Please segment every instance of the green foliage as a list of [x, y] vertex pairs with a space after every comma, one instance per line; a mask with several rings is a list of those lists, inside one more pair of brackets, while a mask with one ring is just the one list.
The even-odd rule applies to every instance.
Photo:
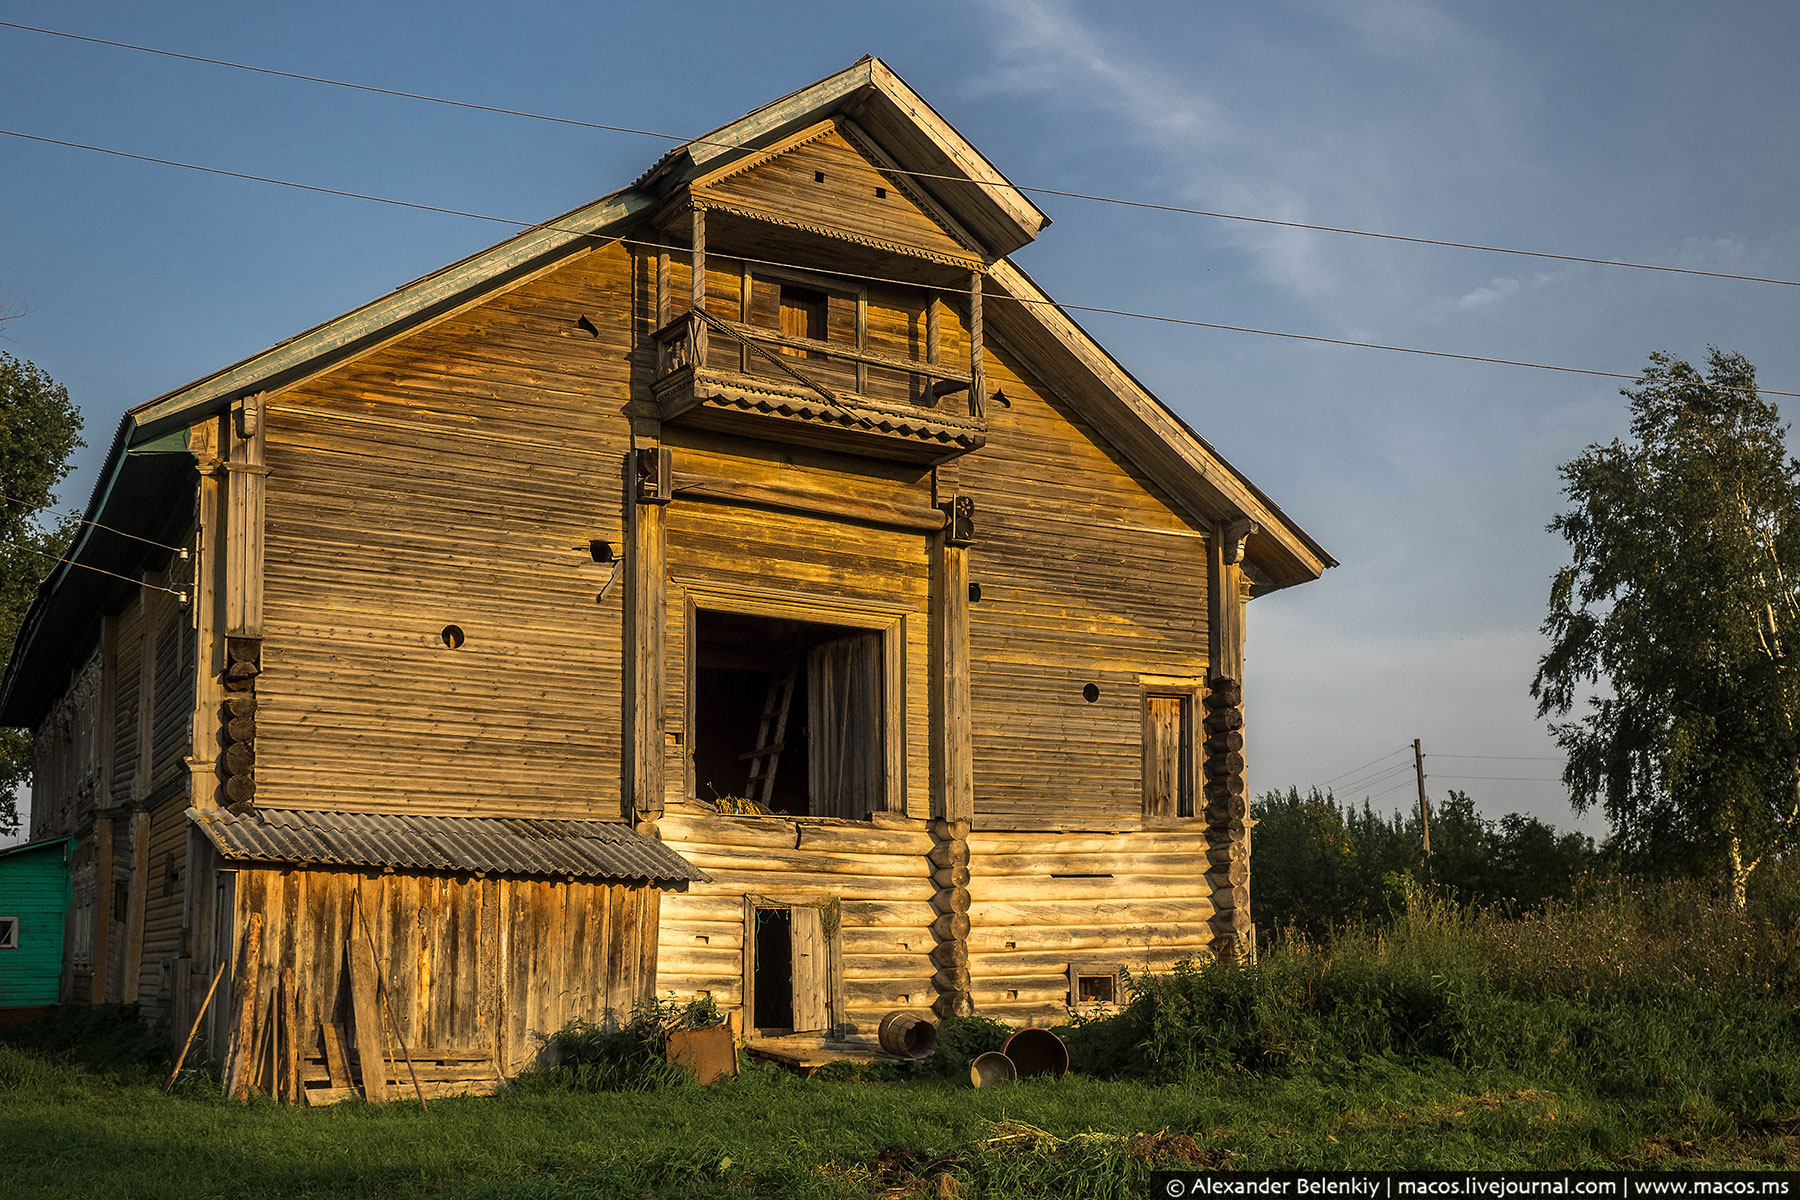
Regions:
[[546, 1064], [526, 1085], [585, 1091], [647, 1091], [691, 1083], [691, 1074], [682, 1066], [668, 1062], [665, 1055], [667, 1035], [674, 1031], [712, 1028], [725, 1024], [725, 1017], [709, 995], [683, 1003], [651, 996], [637, 1002], [624, 1026], [604, 1025], [578, 1019], [548, 1037]]
[[1653, 1092], [1678, 1095], [1692, 1102], [1773, 1112], [1800, 1103], [1800, 942], [1790, 918], [1800, 900], [1799, 874], [1786, 869], [1770, 874], [1746, 907], [1670, 885], [1648, 889], [1609, 884], [1576, 902], [1553, 901], [1519, 919], [1461, 907], [1405, 882], [1400, 913], [1388, 927], [1353, 927], [1325, 946], [1297, 936], [1280, 940], [1252, 963], [1229, 960], [1179, 964], [1167, 974], [1132, 978], [1132, 996], [1111, 1036], [1124, 1052], [1101, 1068], [1119, 1076], [1185, 1084], [1227, 1076], [1314, 1073], [1382, 1059], [1414, 1065], [1436, 1062], [1462, 1072], [1506, 1072], [1546, 1085], [1612, 1099]]
[[1756, 393], [1754, 369], [1742, 356], [1713, 350], [1705, 374], [1662, 353], [1652, 355], [1641, 386], [1629, 389], [1632, 440], [1592, 446], [1561, 469], [1571, 507], [1549, 525], [1569, 542], [1573, 561], [1554, 576], [1544, 630], [1551, 642], [1532, 686], [1541, 715], [1580, 715], [1552, 727], [1569, 757], [1564, 776], [1578, 811], [1601, 805], [1622, 849], [1635, 860], [1659, 867], [1690, 866], [1730, 875], [1738, 901], [1759, 862], [1793, 845], [1800, 814], [1800, 684], [1787, 653], [1800, 613], [1800, 464], [1789, 456], [1777, 409]]
[[1259, 927], [1270, 933], [1289, 928], [1321, 941], [1348, 924], [1388, 920], [1402, 910], [1408, 885], [1434, 890], [1460, 904], [1490, 906], [1513, 914], [1537, 910], [1550, 898], [1572, 896], [1582, 880], [1602, 868], [1604, 860], [1588, 837], [1559, 833], [1535, 818], [1511, 813], [1496, 823], [1481, 817], [1467, 794], [1452, 790], [1432, 813], [1432, 855], [1426, 857], [1417, 813], [1379, 815], [1369, 803], [1339, 807], [1334, 797], [1315, 788], [1305, 795], [1292, 787], [1285, 793], [1267, 793], [1251, 804], [1256, 821], [1252, 900]]
[[980, 1016], [946, 1018], [939, 1022], [937, 1050], [933, 1055], [912, 1065], [914, 1073], [967, 1082], [971, 1063], [982, 1053], [1000, 1050], [1013, 1031], [1013, 1027], [997, 1020]]
[[[80, 445], [81, 419], [66, 390], [33, 365], [0, 351], [0, 586], [0, 645], [9, 651], [38, 586], [67, 548], [75, 525], [67, 520], [49, 530], [39, 526], [36, 515], [50, 504], [52, 488], [69, 472], [69, 457]], [[0, 838], [18, 831], [17, 790], [29, 781], [31, 766], [30, 740], [22, 731], [0, 730]]]

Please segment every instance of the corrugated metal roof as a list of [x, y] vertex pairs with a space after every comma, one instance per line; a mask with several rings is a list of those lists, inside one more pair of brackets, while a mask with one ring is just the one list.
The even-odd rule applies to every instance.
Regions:
[[262, 809], [238, 813], [190, 808], [187, 814], [227, 860], [419, 869], [423, 870], [653, 881], [657, 883], [706, 882], [710, 878], [666, 845], [619, 822], [505, 817], [465, 817]]

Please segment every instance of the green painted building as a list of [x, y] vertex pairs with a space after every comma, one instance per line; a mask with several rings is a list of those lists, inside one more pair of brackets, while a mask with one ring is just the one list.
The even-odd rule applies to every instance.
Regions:
[[71, 900], [71, 861], [76, 839], [62, 837], [0, 850], [0, 1010], [52, 1005], [58, 1002], [64, 959], [66, 916]]

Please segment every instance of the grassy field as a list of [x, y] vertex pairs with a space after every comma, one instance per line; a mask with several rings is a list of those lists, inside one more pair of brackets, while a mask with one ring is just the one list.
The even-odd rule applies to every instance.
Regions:
[[[1800, 1018], [1793, 923], [1764, 914], [1741, 917], [1680, 896], [1660, 899], [1621, 893], [1518, 922], [1489, 919], [1421, 901], [1390, 928], [1345, 934], [1325, 948], [1295, 943], [1266, 952], [1256, 966], [1214, 965], [1146, 981], [1122, 1015], [1067, 1031], [1078, 1074], [981, 1093], [954, 1079], [957, 1063], [989, 1031], [975, 1024], [948, 1038], [946, 1076], [805, 1082], [768, 1067], [718, 1086], [594, 1092], [546, 1077], [494, 1098], [310, 1110], [224, 1103], [209, 1080], [195, 1076], [162, 1098], [148, 1066], [94, 1068], [44, 1040], [0, 1047], [0, 1197], [420, 1196], [501, 1198], [587, 1196], [1141, 1196], [1152, 1167], [1800, 1168]], [[136, 1049], [88, 1037], [83, 1054], [129, 1061]]]

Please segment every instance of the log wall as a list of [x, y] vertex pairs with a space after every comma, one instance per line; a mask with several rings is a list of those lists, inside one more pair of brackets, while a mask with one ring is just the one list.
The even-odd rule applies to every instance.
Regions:
[[[239, 940], [250, 912], [264, 914], [260, 1003], [267, 1006], [282, 966], [296, 970], [301, 1047], [316, 1054], [320, 1022], [354, 1023], [346, 954], [347, 938], [366, 936], [352, 921], [352, 896], [360, 896], [376, 966], [402, 1040], [414, 1055], [429, 1056], [432, 1051], [486, 1051], [501, 1074], [510, 1075], [533, 1065], [547, 1037], [577, 1019], [600, 1023], [628, 1019], [632, 1005], [654, 992], [659, 893], [649, 888], [590, 881], [475, 878], [404, 872], [377, 875], [322, 869], [248, 869], [237, 871], [234, 926]], [[391, 1053], [398, 1059], [400, 1050], [384, 1031]]]
[[660, 930], [658, 988], [684, 999], [707, 991], [723, 1009], [741, 1009], [744, 971], [745, 894], [803, 903], [837, 899], [847, 1040], [873, 1045], [880, 1017], [896, 1009], [928, 1011], [934, 999], [930, 900], [935, 891], [926, 857], [932, 844], [924, 822], [862, 822], [729, 817], [703, 812], [691, 805], [667, 811], [658, 825], [666, 842], [712, 876], [712, 883], [694, 883], [688, 893], [665, 895]]
[[1072, 962], [1100, 970], [1165, 970], [1177, 960], [1203, 956], [1212, 944], [1213, 886], [1205, 876], [1206, 844], [1204, 830], [1196, 825], [1158, 829], [1053, 831], [980, 828], [971, 833], [969, 967], [976, 1010], [983, 1015], [1011, 1022], [1045, 1024], [1065, 1019], [1070, 1006], [1069, 968]]

